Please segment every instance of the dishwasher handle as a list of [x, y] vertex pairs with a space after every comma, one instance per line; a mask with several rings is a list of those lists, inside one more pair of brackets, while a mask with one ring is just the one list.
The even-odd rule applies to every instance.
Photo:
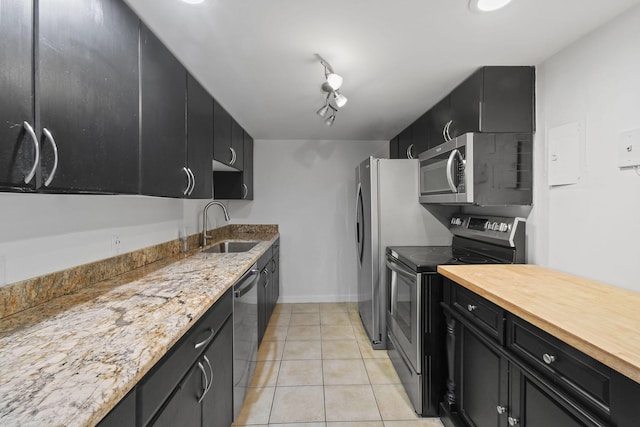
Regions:
[[256, 280], [259, 274], [259, 270], [254, 266], [251, 270], [244, 275], [234, 287], [234, 294], [235, 298], [240, 298], [247, 294], [256, 284]]

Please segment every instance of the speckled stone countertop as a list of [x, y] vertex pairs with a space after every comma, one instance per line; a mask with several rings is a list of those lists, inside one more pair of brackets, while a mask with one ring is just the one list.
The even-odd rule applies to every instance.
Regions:
[[106, 415], [217, 300], [277, 240], [278, 232], [257, 233], [224, 236], [240, 240], [260, 240], [258, 244], [248, 252], [227, 254], [205, 253], [196, 250], [164, 259], [18, 313], [0, 320], [0, 425], [75, 426], [94, 425]]

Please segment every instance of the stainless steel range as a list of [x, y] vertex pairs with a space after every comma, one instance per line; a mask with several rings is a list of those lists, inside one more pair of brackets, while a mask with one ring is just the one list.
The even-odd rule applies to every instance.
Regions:
[[450, 231], [454, 234], [452, 246], [391, 246], [386, 249], [387, 304], [386, 315], [388, 353], [418, 414], [424, 416], [437, 416], [439, 403], [444, 393], [446, 376], [445, 371], [444, 319], [440, 306], [442, 298], [442, 277], [436, 273], [438, 265], [498, 263], [525, 263], [525, 222], [524, 218], [471, 215], [456, 215], [451, 220]]

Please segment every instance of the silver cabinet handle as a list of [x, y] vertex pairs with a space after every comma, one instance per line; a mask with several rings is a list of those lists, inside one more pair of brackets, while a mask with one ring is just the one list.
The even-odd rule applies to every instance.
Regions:
[[271, 264], [272, 262], [272, 267], [271, 272], [274, 273], [275, 273], [277, 265], [275, 259], [272, 259]]
[[449, 130], [450, 127], [453, 122], [453, 120], [449, 120], [445, 125], [442, 132], [444, 142], [448, 142], [452, 140], [453, 139], [450, 135]]
[[406, 152], [406, 157], [409, 159], [414, 159], [414, 157], [412, 151], [414, 144], [412, 144], [408, 146]]
[[519, 424], [519, 419], [512, 417], [508, 417], [508, 422], [510, 426], [514, 426]]
[[214, 375], [211, 363], [210, 362], [206, 355], [204, 355], [203, 358], [207, 365], [208, 365], [209, 370], [211, 377], [210, 375], [209, 387], [205, 390], [204, 394], [206, 395], [210, 389], [213, 384], [213, 377]]
[[230, 147], [231, 154], [232, 156], [230, 161], [230, 165], [234, 165], [236, 161], [236, 153], [233, 147]]
[[191, 179], [191, 188], [188, 193], [188, 195], [191, 195], [193, 192], [196, 184], [196, 180], [193, 172], [189, 167], [188, 170], [189, 175], [190, 173]]
[[243, 193], [242, 199], [246, 199], [246, 198], [248, 195], [248, 187], [247, 185], [243, 183], [242, 185], [243, 187], [244, 192]]
[[502, 414], [506, 413], [507, 409], [505, 406], [497, 406], [497, 413], [502, 415]]
[[186, 166], [181, 169], [186, 173], [188, 180], [187, 186], [183, 192], [183, 195], [188, 195], [190, 187], [191, 187], [191, 176]]
[[205, 383], [202, 395], [201, 396], [198, 401], [198, 403], [202, 403], [201, 402], [205, 396], [209, 388], [209, 383], [207, 375], [205, 371], [204, 367], [201, 362], [198, 362], [198, 366], [201, 371], [204, 378], [204, 383]]
[[204, 346], [210, 342], [213, 338], [215, 334], [215, 332], [213, 328], [208, 328], [210, 332], [210, 336], [203, 341], [202, 341], [194, 345], [194, 349], [198, 349]]
[[556, 361], [556, 357], [547, 353], [544, 353], [542, 357], [545, 364], [549, 365], [555, 362]]
[[27, 184], [32, 180], [35, 174], [38, 165], [40, 160], [40, 151], [38, 139], [33, 129], [27, 121], [23, 121], [23, 126], [26, 131], [29, 135], [34, 145], [35, 157], [33, 165], [31, 169], [24, 179], [24, 183]]
[[467, 308], [469, 312], [471, 312], [475, 311], [477, 307], [476, 305], [468, 304]]
[[54, 164], [51, 171], [50, 175], [44, 183], [44, 187], [48, 187], [54, 178], [57, 170], [58, 164], [58, 149], [55, 140], [50, 132], [47, 128], [43, 128], [43, 132], [46, 138], [51, 145], [54, 152]]

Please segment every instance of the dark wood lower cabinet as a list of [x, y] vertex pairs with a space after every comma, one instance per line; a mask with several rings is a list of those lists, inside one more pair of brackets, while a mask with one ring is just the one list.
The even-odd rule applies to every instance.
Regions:
[[202, 394], [205, 387], [204, 374], [200, 369], [198, 365], [194, 365], [188, 372], [155, 420], [150, 424], [160, 427], [171, 427], [175, 426], [192, 427], [199, 427], [201, 424], [201, 414], [200, 403], [197, 401]]
[[462, 322], [458, 322], [459, 340], [458, 360], [459, 396], [459, 413], [470, 426], [500, 426], [505, 425], [497, 409], [500, 406], [505, 406], [508, 398], [508, 390], [507, 381], [508, 375], [507, 362], [501, 354], [491, 345], [487, 343]]
[[447, 323], [446, 345], [447, 357], [447, 389], [442, 399], [441, 409], [444, 424], [449, 427], [504, 427], [508, 426], [537, 427], [628, 427], [640, 425], [640, 385], [554, 338], [545, 332], [504, 310], [497, 320], [499, 327], [488, 330], [482, 316], [468, 316], [456, 304], [462, 294], [475, 300], [474, 313], [480, 303], [491, 304], [479, 296], [446, 279], [443, 305]]
[[233, 421], [233, 331], [233, 323], [232, 319], [228, 319], [226, 324], [216, 337], [205, 353], [211, 364], [212, 375], [210, 379], [211, 384], [209, 392], [205, 396], [202, 403], [202, 426], [230, 426]]

